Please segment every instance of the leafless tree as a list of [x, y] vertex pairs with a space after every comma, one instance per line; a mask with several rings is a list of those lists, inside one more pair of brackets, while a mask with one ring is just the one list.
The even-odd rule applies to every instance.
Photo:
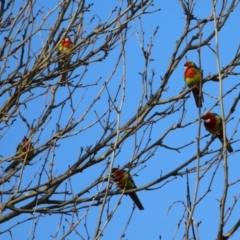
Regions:
[[[171, 214], [179, 203], [184, 209], [171, 233], [172, 239], [201, 239], [201, 223], [213, 215], [218, 216], [218, 229], [212, 229], [217, 240], [227, 239], [236, 234], [240, 224], [240, 219], [233, 216], [239, 202], [239, 177], [232, 178], [230, 173], [234, 168], [228, 160], [239, 158], [239, 115], [236, 110], [240, 99], [240, 83], [229, 84], [229, 88], [224, 88], [224, 84], [231, 78], [239, 79], [240, 51], [239, 45], [229, 45], [234, 53], [225, 65], [221, 65], [221, 61], [219, 34], [226, 28], [229, 18], [237, 13], [239, 0], [212, 1], [208, 18], [202, 18], [197, 15], [198, 2], [191, 0], [179, 0], [168, 4], [177, 4], [181, 10], [185, 25], [173, 49], [169, 49], [169, 59], [157, 53], [156, 46], [166, 44], [157, 42], [164, 33], [158, 30], [161, 23], [152, 18], [161, 15], [161, 1], [147, 0], [94, 1], [76, 0], [49, 1], [44, 7], [42, 1], [30, 0], [19, 1], [9, 0], [0, 0], [0, 34], [1, 39], [0, 56], [1, 65], [0, 73], [1, 165], [1, 236], [5, 239], [18, 239], [19, 229], [31, 223], [31, 231], [26, 233], [26, 239], [36, 239], [42, 222], [55, 223], [54, 235], [45, 231], [45, 238], [49, 236], [54, 239], [69, 239], [76, 235], [80, 239], [110, 239], [105, 237], [114, 228], [118, 228], [116, 239], [123, 239], [135, 219], [131, 216], [139, 210], [134, 207], [128, 213], [125, 207], [125, 194], [136, 191], [145, 200], [145, 193], [153, 198], [164, 193], [166, 187], [172, 194], [180, 179], [184, 179], [184, 186], [181, 190], [185, 196], [184, 200], [176, 196], [174, 202], [169, 198], [167, 212]], [[203, 108], [196, 109], [193, 105], [194, 112], [187, 110], [194, 104], [191, 94], [191, 88], [185, 87], [182, 65], [194, 51], [197, 57], [195, 61], [203, 73], [203, 81], [202, 93], [205, 99]], [[205, 111], [217, 110], [223, 121], [223, 134], [227, 137], [235, 150], [229, 155], [226, 150], [226, 141], [221, 145], [214, 136], [207, 133], [202, 125], [201, 118]], [[139, 188], [125, 191], [116, 188], [111, 178], [112, 167], [117, 167], [130, 171]], [[8, 172], [3, 172], [9, 162], [20, 158], [16, 147], [25, 135], [34, 146], [34, 157], [28, 162], [26, 156], [23, 162]], [[202, 214], [199, 222], [195, 217], [195, 212], [204, 209], [204, 204], [217, 196], [210, 195], [215, 179], [223, 171], [221, 186], [222, 191], [220, 199], [215, 202], [219, 210], [215, 212]], [[62, 40], [68, 36], [72, 39], [73, 47], [65, 54], [59, 53], [59, 46]], [[210, 72], [202, 71], [206, 54], [213, 56], [215, 68]], [[147, 220], [145, 224], [153, 224], [150, 220], [153, 213], [147, 206], [146, 200], [142, 202], [145, 208], [141, 213]], [[125, 222], [115, 220], [120, 208], [128, 218]], [[67, 73], [67, 84], [62, 87], [60, 83], [62, 75]], [[159, 71], [156, 64], [167, 63], [167, 69]], [[70, 60], [64, 67], [58, 64], [61, 59]], [[210, 84], [214, 85], [217, 92], [212, 91]], [[230, 124], [234, 130], [228, 132]], [[164, 236], [164, 228], [159, 235]], [[181, 161], [173, 161], [181, 157]], [[173, 17], [169, 11], [169, 18]]]

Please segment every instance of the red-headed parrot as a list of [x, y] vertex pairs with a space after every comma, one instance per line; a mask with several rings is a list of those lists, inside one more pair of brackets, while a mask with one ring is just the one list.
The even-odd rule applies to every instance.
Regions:
[[67, 55], [70, 51], [73, 46], [73, 44], [71, 38], [68, 36], [61, 41], [59, 46], [59, 50], [58, 54], [61, 55], [59, 61], [59, 67], [60, 71], [64, 71], [64, 72], [61, 77], [60, 82], [60, 86], [64, 86], [67, 82], [68, 69], [70, 62], [70, 60], [71, 56]]
[[[137, 188], [130, 174], [126, 171], [121, 169], [115, 168], [113, 168], [112, 171], [112, 177], [114, 181], [115, 184], [121, 189], [127, 189], [125, 190]], [[128, 194], [139, 209], [139, 210], [143, 210], [144, 209], [136, 193], [134, 192], [130, 193], [128, 193]]]
[[184, 75], [184, 79], [186, 83], [189, 88], [192, 88], [192, 92], [196, 103], [196, 105], [198, 108], [202, 107], [203, 97], [203, 95], [199, 96], [200, 94], [200, 89], [202, 89], [201, 82], [203, 80], [201, 70], [197, 67], [195, 63], [191, 62], [186, 62], [184, 65], [184, 70], [185, 68]]
[[[208, 131], [212, 134], [217, 134], [217, 136], [223, 144], [223, 132], [222, 127], [223, 129], [222, 123], [222, 119], [218, 114], [209, 112], [207, 113], [201, 117], [204, 121], [204, 125], [207, 131]], [[229, 153], [233, 152], [233, 150], [230, 144], [229, 142], [228, 144], [228, 140], [226, 137], [227, 149]]]
[[33, 145], [29, 140], [28, 138], [24, 137], [21, 143], [17, 145], [16, 154], [17, 155], [14, 160], [4, 171], [5, 172], [9, 171], [12, 168], [16, 168], [16, 167], [20, 162], [29, 161], [33, 158], [34, 154], [34, 150]]

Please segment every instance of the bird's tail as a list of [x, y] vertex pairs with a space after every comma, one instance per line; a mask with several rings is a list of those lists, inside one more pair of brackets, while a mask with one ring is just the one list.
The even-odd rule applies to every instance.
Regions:
[[[226, 139], [227, 146], [227, 150], [229, 153], [233, 152], [233, 149], [230, 144], [227, 138]], [[222, 136], [218, 136], [218, 137], [222, 143], [222, 145], [223, 143], [224, 145], [223, 140]]]
[[139, 209], [139, 210], [143, 210], [144, 208], [139, 199], [136, 193], [134, 191], [133, 193], [129, 193], [129, 195], [133, 201]]
[[65, 86], [67, 83], [67, 73], [68, 72], [64, 73], [60, 76], [60, 78], [59, 82], [60, 86]]
[[10, 169], [15, 168], [18, 164], [18, 163], [15, 159], [4, 171], [4, 172], [8, 172]]
[[199, 94], [200, 96], [200, 90], [198, 86], [195, 86], [192, 90], [192, 91], [195, 101], [197, 107], [200, 108], [202, 107], [202, 103], [204, 100], [202, 92], [200, 97]]

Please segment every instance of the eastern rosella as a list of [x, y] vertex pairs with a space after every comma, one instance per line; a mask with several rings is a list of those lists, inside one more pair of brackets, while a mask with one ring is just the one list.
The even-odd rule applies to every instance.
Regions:
[[[204, 125], [207, 131], [208, 131], [212, 134], [217, 134], [217, 136], [223, 144], [223, 132], [222, 127], [223, 129], [222, 123], [222, 119], [218, 114], [209, 112], [205, 114], [205, 115], [201, 117], [204, 121]], [[229, 152], [231, 153], [233, 150], [227, 138], [226, 139], [228, 153]]]
[[29, 161], [33, 158], [34, 154], [34, 150], [33, 145], [29, 140], [28, 138], [24, 137], [21, 143], [17, 145], [16, 155], [17, 155], [14, 160], [4, 171], [5, 172], [9, 171], [12, 168], [16, 168], [16, 167], [20, 162], [24, 162], [24, 161], [28, 162]]
[[64, 86], [67, 82], [68, 69], [70, 62], [70, 58], [71, 58], [68, 54], [73, 46], [73, 44], [70, 37], [68, 36], [67, 36], [60, 42], [59, 49], [59, 55], [61, 55], [59, 61], [59, 69], [64, 72], [61, 77], [60, 82], [60, 86]]
[[[126, 171], [121, 169], [115, 168], [113, 168], [112, 171], [112, 177], [114, 181], [115, 184], [121, 189], [127, 189], [125, 190], [137, 188], [130, 174]], [[143, 210], [144, 209], [136, 193], [134, 192], [130, 193], [128, 193], [128, 194], [139, 209], [139, 210]]]
[[184, 70], [185, 68], [184, 75], [184, 79], [186, 83], [189, 88], [192, 88], [192, 92], [197, 106], [198, 108], [202, 107], [203, 97], [202, 93], [201, 91], [201, 96], [199, 96], [200, 94], [200, 88], [202, 91], [202, 83], [201, 81], [203, 80], [201, 70], [197, 67], [195, 63], [191, 62], [186, 62], [184, 65]]

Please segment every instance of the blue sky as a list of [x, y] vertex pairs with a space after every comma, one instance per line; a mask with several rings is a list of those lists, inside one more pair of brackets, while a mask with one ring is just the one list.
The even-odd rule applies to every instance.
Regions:
[[[166, 180], [137, 193], [145, 209], [144, 211], [135, 210], [129, 225], [122, 239], [130, 240], [161, 239], [181, 239], [184, 233], [186, 220], [182, 218], [185, 209], [183, 203], [186, 203], [186, 174], [182, 176], [173, 176]], [[25, 168], [22, 180], [21, 189], [25, 189], [31, 181], [31, 187], [37, 186], [42, 166], [46, 161], [46, 170], [41, 179], [42, 184], [47, 180], [51, 163], [54, 162], [53, 177], [63, 174], [73, 164], [78, 160], [81, 149], [96, 144], [103, 132], [100, 123], [88, 128], [96, 119], [95, 111], [100, 117], [108, 108], [108, 94], [105, 90], [100, 98], [81, 123], [71, 132], [73, 136], [57, 141], [57, 147], [36, 156], [32, 165]], [[151, 73], [154, 69], [153, 92], [157, 90], [171, 61], [171, 57], [176, 45], [184, 30], [186, 16], [177, 0], [174, 4], [167, 1], [155, 1], [150, 10], [161, 8], [158, 12], [144, 16], [140, 19], [145, 32], [144, 41], [145, 50], [157, 26], [159, 27], [151, 54], [153, 61], [149, 64], [147, 79], [151, 79]], [[194, 123], [171, 132], [163, 139], [163, 144], [176, 148], [192, 142], [190, 146], [177, 151], [164, 148], [159, 146], [148, 161], [131, 171], [136, 185], [141, 187], [172, 171], [196, 154], [197, 150], [196, 138], [198, 134], [198, 110], [195, 105], [192, 94], [186, 102], [186, 113], [182, 124]], [[199, 186], [198, 199], [207, 193], [206, 197], [198, 204], [193, 217], [196, 223], [202, 222], [198, 227], [200, 239], [215, 239], [217, 233], [219, 221], [219, 203], [223, 190], [223, 163], [208, 168]], [[142, 98], [142, 79], [140, 73], [144, 71], [144, 60], [134, 28], [138, 29], [141, 40], [140, 22], [137, 18], [130, 26], [128, 43], [126, 45], [126, 81], [125, 98], [121, 115], [120, 126], [124, 125], [131, 117], [135, 115]], [[95, 63], [89, 66], [82, 82], [83, 86], [93, 84], [101, 77], [100, 82], [92, 87], [85, 87], [77, 89], [72, 98], [72, 103], [77, 109], [73, 116], [75, 120], [80, 119], [110, 75], [121, 49], [117, 47], [104, 61]], [[139, 145], [138, 154], [148, 142], [149, 146], [162, 136], [168, 128], [177, 124], [182, 115], [182, 108], [173, 114], [154, 118], [156, 123], [143, 128], [134, 136], [126, 140], [116, 152], [113, 166], [122, 166], [126, 164], [136, 155], [135, 145]], [[85, 239], [93, 238], [100, 211], [100, 206], [91, 208], [85, 218], [87, 202], [80, 205], [82, 208], [73, 216], [63, 216], [61, 229], [55, 239], [60, 239], [69, 229], [72, 223], [77, 224], [76, 231], [72, 233], [66, 239], [80, 239], [79, 234]], [[37, 223], [35, 239], [50, 239], [56, 232], [59, 227], [60, 215], [41, 216], [35, 213], [36, 218], [13, 228], [12, 233], [14, 239], [33, 239], [34, 223]], [[239, 44], [240, 35], [239, 30], [239, 18], [240, 10], [238, 5], [219, 34], [221, 67], [227, 65], [235, 55]], [[73, 176], [58, 188], [59, 193], [66, 188], [73, 193], [69, 195], [59, 194], [54, 199], [63, 200], [63, 196], [69, 199], [101, 176], [107, 176], [109, 172], [106, 166], [112, 156], [107, 159]], [[101, 239], [120, 239], [132, 212], [133, 203], [128, 196], [123, 196], [120, 205], [105, 230]], [[228, 156], [229, 170], [229, 183], [239, 180], [239, 148], [239, 106], [238, 104], [227, 127], [227, 135], [229, 139], [232, 135], [235, 142], [231, 145], [236, 152]], [[0, 156], [8, 157], [14, 154], [17, 145], [28, 132], [26, 125], [19, 119], [2, 135]], [[183, 57], [170, 78], [161, 100], [173, 97], [181, 92], [185, 86], [183, 78], [183, 66], [186, 61]], [[98, 15], [86, 31], [94, 29], [100, 18], [103, 23], [113, 8], [119, 5], [119, 1], [105, 1], [95, 1], [91, 11], [86, 16], [86, 25], [94, 13]], [[20, 106], [21, 111], [30, 123], [37, 121], [51, 96], [49, 91], [48, 94], [27, 102], [27, 108]], [[56, 123], [59, 119], [60, 109], [54, 109], [48, 124], [34, 136], [33, 141], [37, 147], [46, 143], [56, 129]], [[224, 100], [225, 114], [228, 114], [234, 98], [239, 94], [239, 86], [234, 87], [239, 81], [239, 76], [228, 76], [223, 84], [224, 92], [232, 90]], [[217, 71], [215, 55], [209, 46], [201, 47], [201, 64], [205, 77]], [[218, 82], [206, 82], [203, 87], [205, 101], [201, 113], [211, 108], [216, 102], [219, 95]], [[123, 66], [122, 61], [107, 87], [114, 97], [122, 80]], [[211, 14], [211, 2], [198, 1], [193, 14], [199, 18], [209, 18]], [[228, 231], [239, 218], [238, 214], [240, 209], [238, 201], [224, 229], [224, 233]], [[239, 197], [239, 182], [229, 188], [226, 209], [232, 206], [234, 196]], [[69, 117], [72, 113], [70, 101], [66, 102], [60, 122], [62, 128], [69, 121]], [[19, 216], [1, 225], [1, 232], [20, 221], [34, 217], [30, 214]], [[188, 175], [191, 200], [193, 199], [196, 180], [195, 172]], [[199, 66], [198, 50], [193, 50], [186, 53], [186, 59], [193, 61]], [[56, 104], [68, 96], [68, 88], [60, 88], [56, 96]], [[46, 12], [56, 5], [57, 1], [42, 1], [37, 5], [45, 7], [41, 11]], [[82, 196], [83, 198], [93, 196], [98, 191], [104, 191], [106, 184], [98, 186]], [[213, 22], [209, 22], [203, 30], [202, 40], [214, 29]], [[120, 195], [112, 196], [108, 206], [111, 212], [119, 200]], [[170, 104], [156, 106], [149, 114], [146, 120], [156, 111], [163, 112]], [[9, 189], [17, 182], [19, 178], [12, 177], [10, 182], [4, 185], [4, 190]], [[216, 151], [222, 147], [217, 138], [211, 145], [209, 149]], [[34, 51], [41, 48], [41, 37], [36, 35], [36, 42], [32, 46]], [[202, 164], [217, 155], [217, 151], [201, 158], [200, 163]], [[52, 27], [57, 16], [54, 12], [45, 27]], [[123, 87], [114, 104], [120, 108], [123, 92]], [[113, 109], [109, 120], [114, 121], [118, 118], [117, 112]], [[212, 136], [208, 136], [199, 143], [202, 149]], [[186, 168], [191, 169], [196, 166], [196, 160], [180, 171], [185, 172]], [[82, 74], [85, 67], [79, 67], [73, 74]], [[102, 223], [102, 227], [107, 219], [107, 213], [105, 208]], [[11, 239], [10, 234], [7, 232], [1, 235], [7, 240]], [[240, 234], [238, 230], [231, 239], [240, 239]], [[32, 92], [37, 95], [45, 91], [43, 89], [37, 89]], [[201, 125], [201, 136], [207, 135], [206, 130]], [[220, 107], [216, 106], [212, 111], [220, 114]], [[215, 49], [215, 39], [210, 42], [212, 49]], [[100, 156], [106, 149], [97, 152], [96, 158]], [[7, 95], [1, 97], [0, 102], [6, 101]], [[9, 195], [2, 196], [2, 202], [6, 201]], [[43, 40], [47, 36], [46, 31], [42, 31]], [[30, 93], [26, 93], [21, 100], [29, 97]], [[179, 53], [187, 46], [182, 44]], [[140, 161], [145, 159], [146, 154], [141, 156]], [[2, 163], [1, 166], [6, 167], [8, 163]], [[239, 72], [239, 66], [234, 72]], [[11, 67], [15, 69], [13, 61]], [[107, 119], [107, 114], [102, 121]]]

